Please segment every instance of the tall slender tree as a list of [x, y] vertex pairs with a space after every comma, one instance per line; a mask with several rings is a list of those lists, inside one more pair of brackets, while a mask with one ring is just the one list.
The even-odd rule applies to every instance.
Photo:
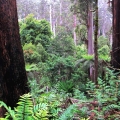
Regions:
[[96, 5], [94, 6], [96, 7], [95, 12], [96, 12], [95, 19], [95, 26], [94, 39], [95, 37], [94, 42], [94, 81], [97, 86], [98, 82], [98, 79], [97, 81], [98, 77], [98, 0], [95, 0]]
[[[87, 6], [88, 10], [88, 15], [87, 28], [88, 32], [87, 35], [88, 33], [87, 38], [88, 42], [86, 43], [88, 43], [87, 47], [88, 45], [88, 53], [89, 55], [93, 55], [94, 54], [94, 50], [93, 37], [93, 7], [92, 3], [88, 3], [88, 8]], [[90, 78], [93, 82], [94, 78], [94, 70], [92, 65], [90, 65], [90, 71], [89, 69], [90, 73]]]
[[0, 100], [2, 100], [8, 105], [12, 107], [15, 107], [17, 102], [18, 102], [19, 96], [27, 92], [28, 92], [27, 82], [27, 78], [25, 69], [25, 65], [24, 60], [23, 53], [20, 40], [19, 29], [17, 13], [16, 0], [0, 0], [0, 90], [1, 88], [0, 94], [1, 92]]
[[[72, 0], [70, 1], [73, 1], [73, 9], [74, 13], [76, 13], [80, 21], [80, 24], [85, 24], [87, 28], [87, 43], [86, 41], [87, 45], [88, 53], [89, 55], [93, 55], [94, 54], [94, 50], [93, 37], [93, 4], [94, 0], [76, 0], [76, 2], [75, 2]], [[94, 74], [92, 65], [90, 65], [90, 79], [93, 80], [94, 78]]]

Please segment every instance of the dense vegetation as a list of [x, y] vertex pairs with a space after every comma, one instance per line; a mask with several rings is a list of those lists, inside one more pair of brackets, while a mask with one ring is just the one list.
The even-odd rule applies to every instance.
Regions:
[[72, 32], [63, 26], [59, 26], [59, 31], [55, 37], [51, 31], [49, 22], [45, 19], [37, 20], [33, 14], [29, 14], [26, 18], [22, 19], [19, 23], [20, 29], [20, 34], [22, 46], [23, 48], [24, 58], [26, 65], [26, 69], [28, 80], [28, 84], [30, 92], [21, 96], [17, 105], [14, 109], [6, 105], [4, 102], [0, 101], [0, 106], [4, 106], [7, 111], [4, 118], [0, 118], [0, 120], [120, 120], [120, 83], [119, 72], [116, 73], [114, 69], [110, 65], [110, 52], [111, 48], [108, 37], [99, 35], [98, 40], [98, 82], [97, 86], [90, 76], [90, 68], [94, 66], [94, 56], [87, 53], [88, 45], [85, 43], [87, 30], [85, 26], [77, 26], [76, 31], [78, 35], [79, 41], [75, 46], [73, 37]]
[[74, 45], [72, 36], [71, 32], [66, 32], [63, 28], [61, 31], [55, 38], [52, 38], [52, 33], [50, 32], [50, 28], [49, 23], [45, 20], [36, 20], [33, 15], [28, 15], [24, 20], [20, 22], [20, 31], [22, 46], [23, 46], [24, 56], [26, 64], [26, 68], [29, 81], [28, 84], [30, 88], [30, 93], [22, 96], [21, 97], [16, 108], [13, 111], [2, 102], [1, 101], [1, 106], [4, 106], [8, 111], [5, 119], [9, 119], [10, 117], [14, 120], [22, 119], [26, 120], [30, 119], [31, 120], [35, 119], [42, 120], [59, 120], [81, 119], [85, 118], [86, 120], [90, 118], [91, 119], [109, 119], [116, 118], [116, 120], [120, 117], [117, 111], [120, 110], [120, 91], [118, 91], [119, 87], [119, 82], [118, 78], [115, 73], [106, 66], [110, 60], [109, 52], [110, 48], [107, 43], [107, 39], [102, 36], [99, 37], [99, 46], [98, 50], [99, 56], [99, 76], [98, 83], [97, 87], [89, 78], [89, 66], [93, 64], [94, 60], [92, 55], [87, 55], [87, 51], [86, 46], [82, 43], [76, 46]]

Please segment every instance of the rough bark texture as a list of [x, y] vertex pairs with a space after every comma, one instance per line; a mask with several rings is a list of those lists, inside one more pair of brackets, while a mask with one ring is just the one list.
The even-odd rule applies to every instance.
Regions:
[[3, 100], [7, 105], [12, 107], [16, 106], [17, 101], [18, 103], [19, 96], [27, 92], [28, 92], [27, 83], [27, 79], [26, 75], [25, 66], [24, 60], [23, 53], [20, 40], [19, 29], [18, 21], [16, 4], [16, 0], [0, 0], [0, 100]]
[[112, 57], [111, 62], [112, 66], [117, 69], [120, 69], [120, 0], [113, 0], [113, 37], [112, 52], [112, 56], [111, 59]]

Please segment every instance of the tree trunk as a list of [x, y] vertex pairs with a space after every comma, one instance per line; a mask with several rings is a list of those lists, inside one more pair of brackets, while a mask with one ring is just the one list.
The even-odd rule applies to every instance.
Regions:
[[113, 37], [112, 52], [111, 56], [112, 55], [111, 59], [112, 57], [111, 62], [112, 66], [117, 69], [120, 69], [120, 0], [115, 0], [111, 1], [113, 2]]
[[62, 1], [60, 0], [60, 15], [59, 13], [60, 17], [59, 25], [62, 25]]
[[28, 92], [27, 81], [26, 73], [25, 69], [25, 65], [24, 60], [23, 53], [20, 40], [19, 29], [18, 21], [16, 4], [16, 0], [0, 0], [0, 87], [2, 91], [0, 93], [1, 93], [0, 100], [3, 100], [8, 106], [15, 107], [17, 102], [18, 102], [19, 96], [27, 92]]
[[73, 15], [74, 25], [74, 43], [76, 47], [77, 43], [76, 31], [75, 31], [77, 23], [75, 22], [77, 22], [76, 18], [76, 14]]
[[50, 2], [50, 9], [49, 7], [50, 11], [50, 14], [49, 12], [50, 17], [50, 21], [51, 33], [52, 31], [52, 6]]
[[[87, 36], [88, 42], [88, 55], [93, 55], [94, 54], [94, 50], [93, 39], [93, 15], [92, 11], [93, 7], [92, 9], [91, 4], [89, 4], [88, 11], [88, 26], [87, 24], [88, 28], [87, 26], [88, 32]], [[94, 75], [93, 66], [90, 65], [90, 78], [93, 82], [94, 79]]]
[[95, 38], [94, 43], [94, 81], [97, 86], [98, 83], [98, 79], [97, 81], [98, 75], [98, 50], [97, 52], [98, 48], [98, 37], [97, 39], [98, 35], [98, 0], [96, 0], [96, 11], [95, 24], [95, 30], [94, 34]]

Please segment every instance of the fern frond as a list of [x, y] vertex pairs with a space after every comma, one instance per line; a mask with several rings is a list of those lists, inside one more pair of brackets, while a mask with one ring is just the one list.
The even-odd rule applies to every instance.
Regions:
[[63, 112], [63, 113], [58, 120], [68, 120], [69, 118], [69, 120], [73, 117], [77, 110], [77, 108], [75, 104], [71, 105]]
[[104, 111], [108, 111], [113, 110], [115, 109], [120, 110], [120, 106], [115, 104], [111, 104], [107, 106], [104, 108]]
[[18, 103], [17, 102], [18, 105], [16, 109], [15, 108], [17, 120], [29, 120], [27, 119], [31, 120], [35, 120], [33, 119], [32, 118], [32, 112], [33, 106], [32, 99], [30, 94], [26, 94], [22, 96], [21, 96]]
[[[0, 101], [0, 107], [4, 106], [3, 107], [7, 110], [7, 115], [12, 117], [14, 119], [12, 120], [17, 120], [15, 116], [15, 113], [13, 109], [12, 111], [11, 107], [8, 107], [4, 102]], [[5, 117], [5, 119], [6, 119], [6, 118]]]
[[33, 115], [35, 120], [40, 120], [38, 119], [43, 120], [49, 120], [47, 119], [48, 115], [48, 105], [45, 103], [41, 103], [36, 105], [35, 105], [33, 109], [33, 114], [35, 115]]

